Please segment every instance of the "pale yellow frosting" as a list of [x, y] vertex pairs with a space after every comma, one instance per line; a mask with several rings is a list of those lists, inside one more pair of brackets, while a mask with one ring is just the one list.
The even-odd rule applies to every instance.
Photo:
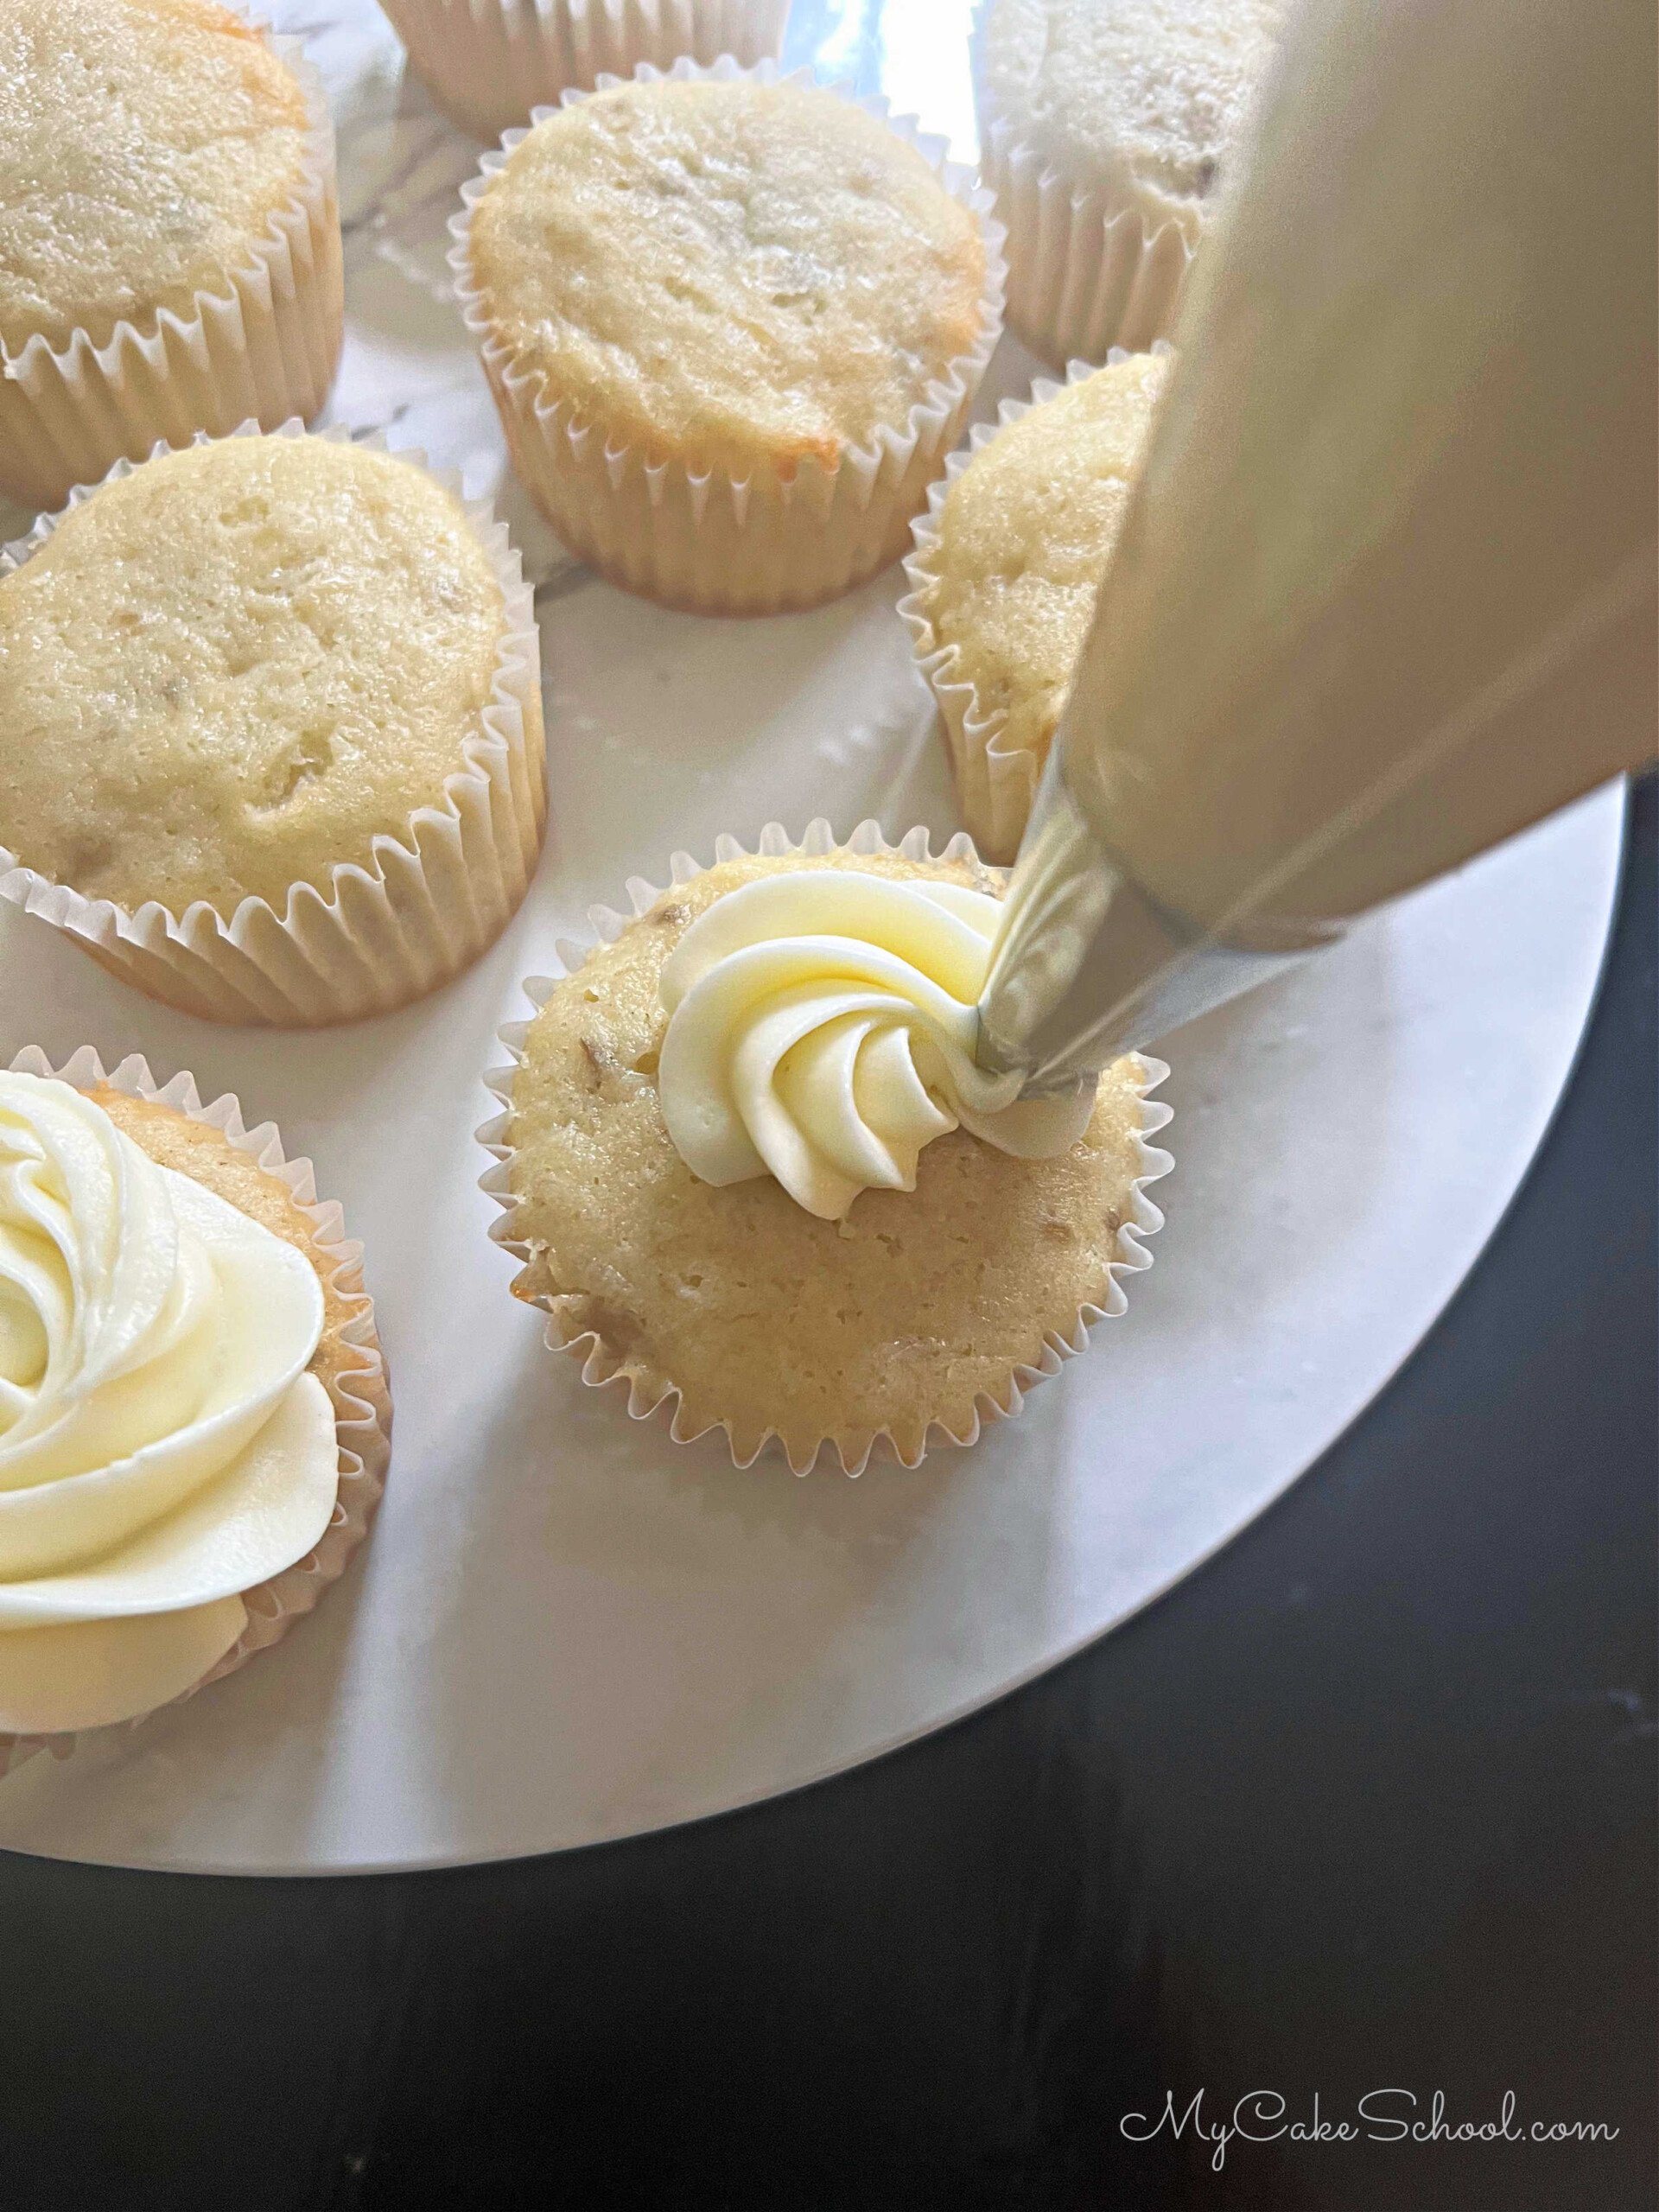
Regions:
[[281, 914], [294, 885], [308, 883], [327, 894], [336, 864], [372, 865], [378, 836], [409, 843], [413, 813], [442, 804], [447, 778], [464, 771], [494, 678], [505, 614], [495, 566], [456, 498], [421, 468], [396, 456], [322, 437], [232, 437], [160, 456], [101, 487], [65, 517], [38, 551], [0, 582], [0, 844], [45, 876], [132, 910], [152, 899], [179, 915], [200, 899], [229, 919], [244, 897], [262, 896]]
[[276, 211], [292, 200], [306, 174], [308, 113], [299, 81], [246, 22], [210, 0], [0, 0], [0, 348], [16, 353], [36, 334], [60, 346], [79, 327], [102, 346], [122, 318], [151, 330], [160, 308], [189, 315], [198, 291], [225, 295], [229, 270], [248, 268]]
[[519, 369], [538, 379], [545, 404], [565, 404], [613, 443], [741, 475], [759, 466], [787, 478], [808, 455], [832, 467], [849, 447], [872, 448], [883, 427], [899, 431], [931, 384], [978, 342], [986, 271], [984, 245], [973, 215], [950, 195], [921, 155], [879, 120], [825, 90], [789, 83], [697, 81], [628, 83], [544, 118], [518, 144], [474, 208], [469, 237], [474, 272], [489, 322]]
[[1020, 1074], [994, 1077], [976, 1065], [976, 1007], [999, 919], [999, 901], [984, 893], [944, 880], [899, 881], [841, 868], [766, 876], [728, 893], [696, 921], [664, 966], [659, 990], [669, 1020], [658, 1073], [664, 1116], [671, 1141], [695, 1174], [718, 1187], [770, 1173], [803, 1208], [823, 1219], [840, 1219], [866, 1189], [914, 1190], [922, 1147], [960, 1126], [998, 1149], [1025, 1160], [1054, 1157], [1078, 1141], [1094, 1110], [1094, 1085], [1060, 1098], [1020, 1101]]
[[335, 1420], [327, 1389], [308, 1369], [324, 1328], [324, 1294], [304, 1254], [192, 1179], [156, 1165], [92, 1101], [60, 1082], [0, 1072], [0, 1731], [41, 1732], [97, 1726], [148, 1711], [190, 1687], [237, 1640], [246, 1618], [240, 1595], [304, 1556], [327, 1528], [339, 1485]]

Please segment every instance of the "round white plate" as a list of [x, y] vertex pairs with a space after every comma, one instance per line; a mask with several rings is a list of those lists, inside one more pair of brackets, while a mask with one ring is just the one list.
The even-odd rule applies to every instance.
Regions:
[[[897, 571], [819, 614], [746, 625], [669, 615], [572, 571], [509, 499], [519, 537], [550, 582], [542, 601], [555, 831], [526, 909], [481, 967], [437, 998], [380, 1021], [315, 1036], [224, 1031], [163, 1010], [117, 983], [43, 925], [0, 912], [0, 1065], [24, 1044], [143, 1052], [162, 1077], [182, 1067], [279, 1127], [364, 1240], [397, 1402], [393, 1472], [374, 1535], [345, 1580], [279, 1649], [181, 1707], [0, 1782], [0, 1844], [73, 1859], [179, 1869], [309, 1872], [487, 1860], [620, 1836], [753, 1801], [841, 1770], [967, 1712], [1104, 1632], [1186, 1573], [1294, 1481], [1372, 1398], [1446, 1305], [1513, 1195], [1563, 1088], [1592, 997], [1618, 879], [1623, 804], [1611, 790], [1375, 921], [1334, 954], [1171, 1039], [1173, 1175], [1155, 1190], [1170, 1218], [1123, 1318], [974, 1452], [940, 1451], [918, 1470], [792, 1478], [778, 1459], [738, 1474], [713, 1440], [682, 1449], [581, 1382], [507, 1292], [513, 1263], [486, 1239], [494, 1207], [475, 1187], [493, 1033], [588, 905], [726, 830], [751, 837], [769, 817], [954, 826], [947, 779], [893, 604]], [[422, 289], [467, 150], [396, 85], [396, 49], [372, 7], [353, 4], [319, 43], [342, 115], [352, 326], [335, 415], [425, 448], [483, 489], [503, 467], [488, 402], [451, 312]], [[1019, 389], [1031, 365], [1006, 348], [996, 389]]]

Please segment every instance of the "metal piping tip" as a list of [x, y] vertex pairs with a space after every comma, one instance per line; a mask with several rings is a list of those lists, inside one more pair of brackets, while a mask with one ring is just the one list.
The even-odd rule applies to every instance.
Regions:
[[1023, 1072], [1022, 1096], [1064, 1090], [1299, 961], [1327, 938], [1324, 931], [1299, 932], [1296, 943], [1224, 944], [1156, 901], [1140, 887], [1083, 815], [1061, 772], [1058, 746], [1051, 757], [1005, 902], [1005, 912], [978, 1007], [977, 1063], [993, 1073]]

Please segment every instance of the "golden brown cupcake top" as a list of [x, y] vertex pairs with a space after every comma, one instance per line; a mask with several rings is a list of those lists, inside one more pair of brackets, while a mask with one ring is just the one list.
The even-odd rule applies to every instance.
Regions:
[[272, 436], [226, 439], [162, 456], [104, 486], [67, 515], [36, 553], [0, 584], [0, 844], [43, 875], [132, 909], [153, 899], [176, 913], [204, 899], [227, 918], [249, 894], [283, 912], [293, 885], [326, 888], [335, 864], [371, 864], [377, 835], [407, 840], [412, 813], [441, 802], [490, 697], [505, 610], [493, 566], [457, 499], [423, 470], [394, 456], [330, 440]]
[[208, 0], [0, 0], [0, 348], [15, 355], [38, 333], [57, 347], [81, 327], [100, 346], [123, 318], [149, 332], [162, 308], [188, 315], [197, 292], [226, 294], [229, 270], [246, 268], [275, 212], [291, 200], [304, 175], [308, 116], [296, 76], [243, 19]]
[[876, 118], [823, 89], [788, 83], [656, 80], [620, 86], [545, 118], [522, 140], [474, 207], [470, 235], [473, 277], [494, 332], [551, 404], [563, 403], [616, 444], [741, 475], [759, 466], [787, 476], [809, 455], [832, 467], [849, 448], [869, 448], [881, 426], [903, 429], [912, 408], [979, 339], [987, 262], [979, 227], [916, 151]]

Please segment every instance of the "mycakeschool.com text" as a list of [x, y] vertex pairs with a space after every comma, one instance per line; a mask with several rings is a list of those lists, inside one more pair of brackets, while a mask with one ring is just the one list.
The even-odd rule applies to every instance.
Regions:
[[1269, 2089], [1251, 2090], [1226, 2107], [1206, 2108], [1206, 2091], [1200, 2087], [1183, 2101], [1169, 2090], [1160, 2108], [1121, 2115], [1119, 2131], [1129, 2141], [1149, 2141], [1160, 2135], [1208, 2144], [1212, 2170], [1223, 2171], [1231, 2146], [1278, 2143], [1322, 2144], [1548, 2145], [1611, 2142], [1618, 2137], [1618, 2126], [1597, 2120], [1530, 2117], [1521, 2114], [1514, 2092], [1504, 2092], [1496, 2113], [1454, 2113], [1441, 2089], [1422, 2094], [1402, 2087], [1370, 2090], [1344, 2111], [1326, 2111], [1317, 2092], [1305, 2107], [1296, 2111], [1282, 2093]]

